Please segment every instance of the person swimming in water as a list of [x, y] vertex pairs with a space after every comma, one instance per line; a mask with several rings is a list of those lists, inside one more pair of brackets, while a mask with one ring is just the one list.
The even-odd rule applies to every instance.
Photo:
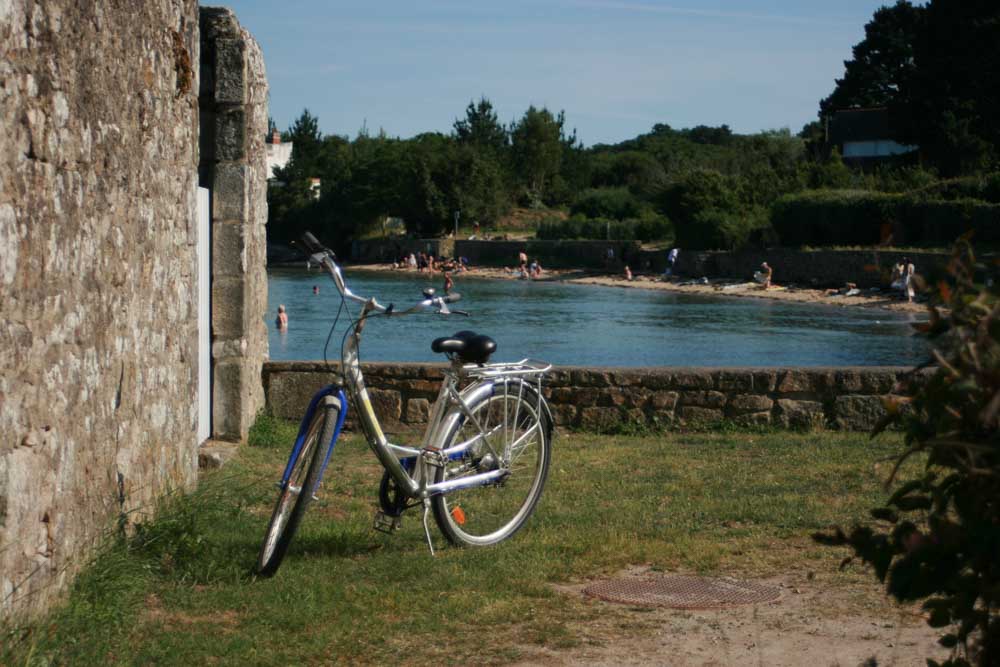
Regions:
[[288, 319], [284, 304], [278, 306], [276, 321], [277, 328], [280, 330], [287, 330], [288, 324]]

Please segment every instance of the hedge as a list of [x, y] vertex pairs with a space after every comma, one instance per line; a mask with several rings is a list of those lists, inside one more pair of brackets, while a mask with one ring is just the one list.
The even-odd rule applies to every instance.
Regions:
[[784, 196], [772, 206], [772, 224], [782, 244], [788, 246], [815, 245], [875, 245], [881, 241], [884, 226], [890, 226], [895, 244], [934, 246], [950, 245], [957, 238], [970, 230], [974, 231], [974, 240], [979, 243], [1000, 243], [1000, 205], [976, 199], [930, 200], [919, 194], [890, 194], [865, 191], [827, 190]]
[[673, 238], [673, 227], [666, 218], [657, 216], [630, 220], [614, 220], [595, 218], [583, 218], [575, 217], [560, 221], [544, 222], [539, 225], [535, 238], [546, 240], [581, 239], [598, 240], [607, 239], [649, 241]]

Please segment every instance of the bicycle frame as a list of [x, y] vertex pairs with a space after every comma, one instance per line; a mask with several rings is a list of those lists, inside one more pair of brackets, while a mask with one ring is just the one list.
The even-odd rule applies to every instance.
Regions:
[[[383, 432], [366, 388], [359, 358], [359, 341], [369, 313], [374, 312], [390, 316], [414, 312], [422, 306], [438, 304], [447, 313], [443, 300], [430, 299], [407, 311], [397, 313], [377, 303], [376, 299], [365, 299], [354, 294], [346, 287], [340, 269], [325, 252], [318, 262], [330, 273], [343, 298], [364, 304], [351, 334], [347, 336], [342, 350], [341, 369], [348, 394], [355, 405], [369, 445], [382, 465], [405, 495], [411, 498], [425, 500], [435, 495], [496, 482], [507, 473], [501, 469], [433, 484], [434, 469], [450, 459], [458, 459], [471, 447], [483, 444], [500, 459], [483, 428], [479, 425], [470, 406], [493, 394], [497, 380], [509, 383], [513, 377], [537, 375], [539, 383], [537, 392], [539, 409], [548, 412], [548, 407], [541, 397], [540, 377], [552, 366], [526, 360], [513, 364], [492, 364], [466, 367], [456, 360], [446, 372], [424, 434], [422, 446], [418, 448], [391, 443]], [[314, 396], [303, 420], [293, 452], [281, 482], [286, 483], [314, 411], [322, 398], [336, 392], [342, 406], [317, 485], [321, 480], [341, 429], [348, 406], [347, 396], [335, 385], [329, 385]], [[479, 427], [479, 436], [443, 449], [444, 441], [455, 424], [469, 418]], [[479, 380], [459, 391], [459, 379], [468, 376]], [[520, 437], [519, 442], [533, 433], [533, 429]]]

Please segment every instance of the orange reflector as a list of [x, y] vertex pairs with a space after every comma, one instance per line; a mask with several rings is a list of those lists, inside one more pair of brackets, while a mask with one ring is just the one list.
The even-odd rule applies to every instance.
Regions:
[[465, 514], [461, 507], [456, 506], [451, 509], [451, 514], [455, 522], [460, 525], [464, 525], [466, 518]]

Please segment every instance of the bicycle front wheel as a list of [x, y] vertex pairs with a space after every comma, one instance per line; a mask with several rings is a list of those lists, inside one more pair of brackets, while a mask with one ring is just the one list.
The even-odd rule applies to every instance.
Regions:
[[281, 489], [262, 544], [255, 570], [260, 576], [271, 577], [278, 569], [312, 496], [326, 457], [326, 452], [335, 432], [340, 405], [336, 398], [328, 395], [317, 407], [307, 429], [301, 448], [293, 464], [288, 480]]
[[434, 497], [432, 501], [435, 519], [441, 530], [452, 543], [476, 546], [495, 544], [510, 537], [520, 529], [531, 515], [540, 498], [547, 475], [550, 458], [552, 424], [539, 396], [532, 386], [522, 381], [496, 382], [493, 393], [469, 407], [475, 421], [467, 416], [458, 420], [445, 440], [445, 448], [468, 442], [472, 443], [464, 453], [437, 470], [435, 482], [471, 476], [492, 470], [501, 470], [504, 474], [500, 479], [486, 485], [470, 487]]

